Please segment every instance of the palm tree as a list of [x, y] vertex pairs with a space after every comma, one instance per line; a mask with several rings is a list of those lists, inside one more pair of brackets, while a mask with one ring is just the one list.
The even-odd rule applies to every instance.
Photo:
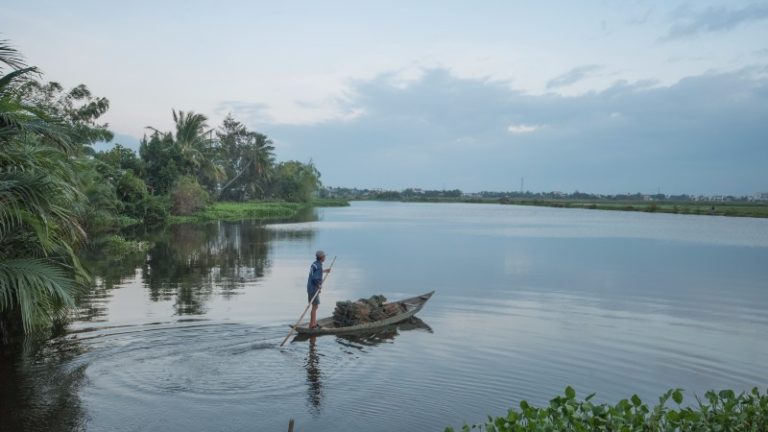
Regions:
[[173, 115], [176, 126], [176, 141], [180, 148], [182, 156], [193, 170], [188, 173], [195, 175], [205, 183], [214, 183], [224, 177], [224, 171], [220, 164], [216, 163], [213, 156], [215, 142], [212, 138], [213, 130], [208, 128], [206, 115], [191, 112], [185, 113], [181, 111], [177, 113], [173, 109]]
[[248, 152], [250, 157], [251, 167], [254, 173], [255, 180], [253, 183], [254, 187], [259, 189], [262, 194], [264, 193], [264, 187], [270, 179], [275, 160], [274, 155], [274, 146], [272, 141], [265, 135], [258, 133], [254, 133], [253, 138], [253, 148]]
[[5, 41], [0, 41], [0, 63], [11, 67], [12, 71], [0, 77], [0, 347], [18, 327], [27, 332], [43, 326], [64, 315], [73, 306], [76, 291], [87, 279], [87, 275], [80, 265], [74, 251], [77, 244], [86, 238], [71, 208], [83, 199], [78, 187], [77, 177], [70, 159], [71, 143], [60, 123], [48, 117], [43, 108], [27, 104], [17, 90], [18, 83], [37, 69], [24, 66], [20, 55]]
[[274, 164], [274, 148], [273, 143], [266, 135], [247, 130], [245, 126], [228, 116], [225, 121], [218, 135], [220, 141], [229, 179], [221, 188], [219, 192], [219, 197], [224, 196], [230, 189], [239, 184], [243, 185], [252, 195], [264, 194], [264, 188], [270, 177]]
[[[212, 138], [213, 131], [208, 129], [206, 116], [198, 113], [172, 110], [173, 118], [176, 128], [176, 132], [172, 142], [178, 149], [181, 155], [182, 173], [195, 176], [201, 184], [206, 184], [212, 189], [219, 180], [224, 177], [224, 171], [220, 164], [216, 163], [214, 156], [214, 142]], [[155, 128], [149, 127], [152, 131], [160, 136], [165, 135]]]
[[175, 140], [181, 151], [183, 158], [193, 170], [199, 169], [205, 162], [204, 150], [209, 146], [210, 140], [206, 138], [207, 130], [207, 118], [205, 115], [192, 112], [188, 112], [172, 110], [174, 122], [176, 126], [176, 131]]

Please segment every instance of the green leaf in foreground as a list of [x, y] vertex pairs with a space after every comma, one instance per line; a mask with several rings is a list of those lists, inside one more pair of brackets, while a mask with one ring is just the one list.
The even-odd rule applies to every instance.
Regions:
[[676, 389], [672, 394], [672, 398], [678, 405], [682, 403], [683, 399], [682, 392], [680, 389]]
[[566, 397], [569, 399], [574, 399], [576, 395], [576, 393], [574, 389], [570, 386], [567, 386], [565, 390]]
[[[543, 409], [533, 406], [524, 400], [519, 403], [520, 411], [511, 408], [504, 417], [490, 417], [485, 424], [463, 425], [462, 431], [478, 430], [492, 432], [535, 431], [707, 431], [743, 431], [768, 432], [768, 395], [755, 388], [748, 393], [736, 394], [733, 390], [709, 391], [704, 394], [707, 403], [700, 400], [697, 407], [686, 407], [670, 408], [665, 405], [670, 397], [679, 406], [683, 400], [683, 389], [668, 390], [651, 409], [636, 395], [620, 400], [616, 405], [604, 404], [596, 405], [589, 401], [595, 394], [590, 394], [584, 401], [577, 400], [575, 390], [569, 386], [565, 389], [565, 397], [559, 396], [553, 398]], [[453, 428], [449, 427], [444, 430], [452, 432]]]

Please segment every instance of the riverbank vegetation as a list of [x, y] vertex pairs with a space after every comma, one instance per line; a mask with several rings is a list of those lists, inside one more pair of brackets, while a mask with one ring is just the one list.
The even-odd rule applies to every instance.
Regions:
[[297, 210], [304, 204], [287, 202], [271, 202], [249, 201], [247, 202], [216, 202], [190, 215], [180, 216], [172, 216], [170, 221], [174, 223], [189, 222], [205, 222], [217, 220], [224, 220], [231, 221], [253, 219], [265, 220], [289, 218], [295, 214]]
[[321, 196], [352, 200], [370, 200], [412, 202], [500, 204], [565, 208], [572, 208], [682, 214], [745, 217], [768, 217], [768, 201], [746, 196], [737, 197], [733, 196], [697, 197], [686, 195], [675, 195], [669, 196], [661, 194], [649, 195], [638, 194], [600, 195], [581, 193], [566, 194], [558, 192], [541, 193], [523, 192], [486, 192], [466, 194], [459, 190], [431, 190], [409, 189], [401, 191], [389, 191], [347, 188], [327, 188], [321, 191]]
[[264, 201], [251, 201], [239, 202], [225, 201], [215, 202], [188, 215], [171, 216], [170, 223], [207, 222], [218, 220], [232, 221], [247, 220], [258, 220], [265, 221], [294, 218], [300, 210], [310, 207], [338, 207], [349, 206], [349, 202], [345, 200], [316, 199], [308, 202]]
[[[545, 407], [535, 407], [524, 401], [520, 402], [519, 409], [510, 409], [506, 416], [490, 417], [485, 424], [463, 425], [462, 431], [478, 430], [492, 432], [539, 431], [747, 431], [761, 432], [768, 431], [768, 394], [762, 393], [755, 387], [752, 391], [738, 394], [730, 390], [707, 392], [703, 401], [696, 397], [696, 404], [689, 406], [683, 405], [683, 392], [679, 389], [670, 390], [660, 397], [657, 405], [649, 406], [636, 395], [628, 399], [623, 399], [614, 405], [592, 403], [593, 393], [582, 400], [577, 399], [575, 389], [567, 387], [563, 396], [557, 396]], [[667, 406], [671, 399], [678, 406], [671, 408]], [[448, 427], [445, 432], [453, 432], [454, 428]]]
[[694, 215], [726, 216], [739, 217], [758, 217], [763, 218], [768, 217], [768, 203], [730, 202], [703, 202], [681, 201], [666, 201], [662, 202], [650, 201], [616, 201], [612, 202], [589, 200], [506, 200], [503, 204], [542, 206], [562, 208], [575, 208], [605, 210], [632, 211], [655, 213], [689, 214]]
[[111, 141], [114, 135], [100, 119], [109, 109], [109, 100], [92, 94], [84, 84], [68, 89], [55, 82], [45, 82], [37, 69], [26, 64], [21, 54], [6, 41], [0, 40], [0, 349], [16, 333], [48, 328], [50, 324], [65, 317], [74, 304], [78, 291], [90, 286], [88, 273], [78, 258], [78, 252], [98, 238], [119, 254], [139, 250], [147, 245], [124, 239], [122, 229], [138, 226], [146, 227], [167, 224], [173, 217], [198, 220], [289, 217], [299, 207], [311, 205], [321, 184], [319, 171], [312, 162], [277, 161], [273, 140], [228, 116], [218, 128], [211, 128], [204, 114], [171, 110], [175, 128], [170, 132], [151, 127], [141, 141], [138, 153], [118, 144], [108, 151], [96, 152], [94, 144]]

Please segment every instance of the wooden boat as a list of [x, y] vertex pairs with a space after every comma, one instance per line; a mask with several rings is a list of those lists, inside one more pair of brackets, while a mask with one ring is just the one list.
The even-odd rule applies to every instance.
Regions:
[[428, 293], [394, 302], [404, 306], [404, 312], [382, 320], [343, 327], [336, 327], [334, 323], [333, 317], [327, 317], [318, 320], [319, 328], [310, 329], [309, 327], [301, 326], [296, 326], [295, 331], [301, 335], [317, 335], [332, 334], [336, 335], [360, 333], [367, 332], [404, 321], [412, 317], [423, 308], [426, 303], [434, 293], [434, 291]]
[[[351, 333], [336, 334], [337, 342], [343, 345], [359, 349], [365, 346], [375, 346], [381, 343], [393, 340], [402, 333], [414, 330], [421, 330], [429, 333], [433, 333], [432, 328], [418, 317], [412, 316], [406, 320], [369, 330]], [[292, 342], [305, 342], [319, 335], [309, 334], [297, 334], [292, 340]]]

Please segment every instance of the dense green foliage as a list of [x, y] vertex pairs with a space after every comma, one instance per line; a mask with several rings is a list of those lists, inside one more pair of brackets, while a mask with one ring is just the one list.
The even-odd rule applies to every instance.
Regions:
[[311, 201], [313, 194], [320, 186], [320, 174], [312, 162], [305, 164], [295, 161], [279, 163], [275, 168], [274, 177], [272, 183], [271, 195], [295, 202], [307, 202]]
[[[87, 279], [74, 250], [86, 238], [79, 216], [87, 204], [87, 198], [83, 193], [77, 165], [73, 162], [80, 150], [76, 140], [98, 135], [99, 128], [91, 128], [88, 120], [97, 117], [80, 113], [75, 106], [84, 93], [79, 89], [56, 100], [56, 104], [63, 99], [66, 110], [48, 109], [39, 103], [38, 87], [30, 86], [29, 75], [37, 72], [35, 68], [24, 67], [18, 55], [4, 42], [0, 41], [0, 63], [12, 70], [0, 78], [0, 347], [20, 325], [27, 331], [42, 327], [63, 316], [68, 307], [72, 306], [76, 289]], [[36, 92], [27, 92], [32, 87]]]
[[[306, 203], [310, 202], [320, 187], [320, 174], [312, 162], [289, 161], [276, 164], [273, 143], [266, 135], [250, 130], [229, 116], [225, 119], [221, 127], [215, 131], [208, 128], [206, 116], [199, 114], [172, 111], [176, 127], [176, 132], [162, 132], [153, 128], [150, 136], [143, 139], [139, 151], [144, 178], [150, 190], [156, 195], [172, 197], [179, 193], [186, 195], [195, 188], [194, 182], [207, 193], [209, 199], [243, 202], [255, 199], [281, 200]], [[193, 211], [173, 199], [171, 210], [174, 215], [190, 215]], [[199, 201], [203, 194], [195, 193], [195, 200]], [[201, 206], [194, 203], [193, 208], [199, 210]]]
[[[548, 406], [541, 408], [533, 407], [525, 401], [520, 401], [520, 409], [510, 409], [506, 416], [490, 418], [485, 424], [465, 425], [462, 431], [481, 430], [492, 432], [536, 431], [732, 431], [768, 431], [768, 395], [755, 388], [749, 393], [736, 394], [729, 389], [718, 392], [710, 391], [705, 394], [705, 402], [697, 398], [696, 406], [683, 406], [683, 393], [680, 389], [670, 390], [660, 397], [658, 404], [650, 407], [635, 394], [629, 399], [623, 399], [615, 405], [591, 403], [594, 393], [579, 401], [573, 388], [567, 386], [564, 396], [558, 396], [551, 400]], [[666, 406], [671, 397], [677, 408], [670, 408]], [[453, 431], [449, 426], [445, 432]]]
[[[151, 134], [142, 140], [138, 154], [118, 144], [108, 151], [95, 152], [92, 147], [96, 143], [113, 140], [113, 133], [99, 119], [109, 108], [109, 100], [94, 95], [82, 84], [68, 90], [56, 82], [41, 82], [36, 68], [26, 66], [21, 55], [5, 41], [0, 41], [0, 205], [0, 346], [7, 342], [10, 334], [46, 327], [54, 321], [63, 318], [74, 304], [78, 289], [87, 286], [88, 277], [77, 256], [78, 249], [88, 246], [88, 237], [100, 237], [118, 254], [140, 248], [118, 234], [121, 229], [134, 225], [152, 226], [167, 223], [171, 215], [196, 215], [193, 219], [287, 217], [294, 214], [298, 205], [283, 202], [309, 203], [320, 186], [320, 174], [313, 164], [290, 161], [276, 164], [273, 143], [267, 136], [253, 131], [228, 116], [218, 130], [209, 129], [206, 116], [198, 113], [172, 110], [175, 130], [169, 133], [150, 127]], [[243, 202], [256, 199], [275, 199], [280, 204], [242, 205], [224, 204], [209, 206], [218, 199]]]

